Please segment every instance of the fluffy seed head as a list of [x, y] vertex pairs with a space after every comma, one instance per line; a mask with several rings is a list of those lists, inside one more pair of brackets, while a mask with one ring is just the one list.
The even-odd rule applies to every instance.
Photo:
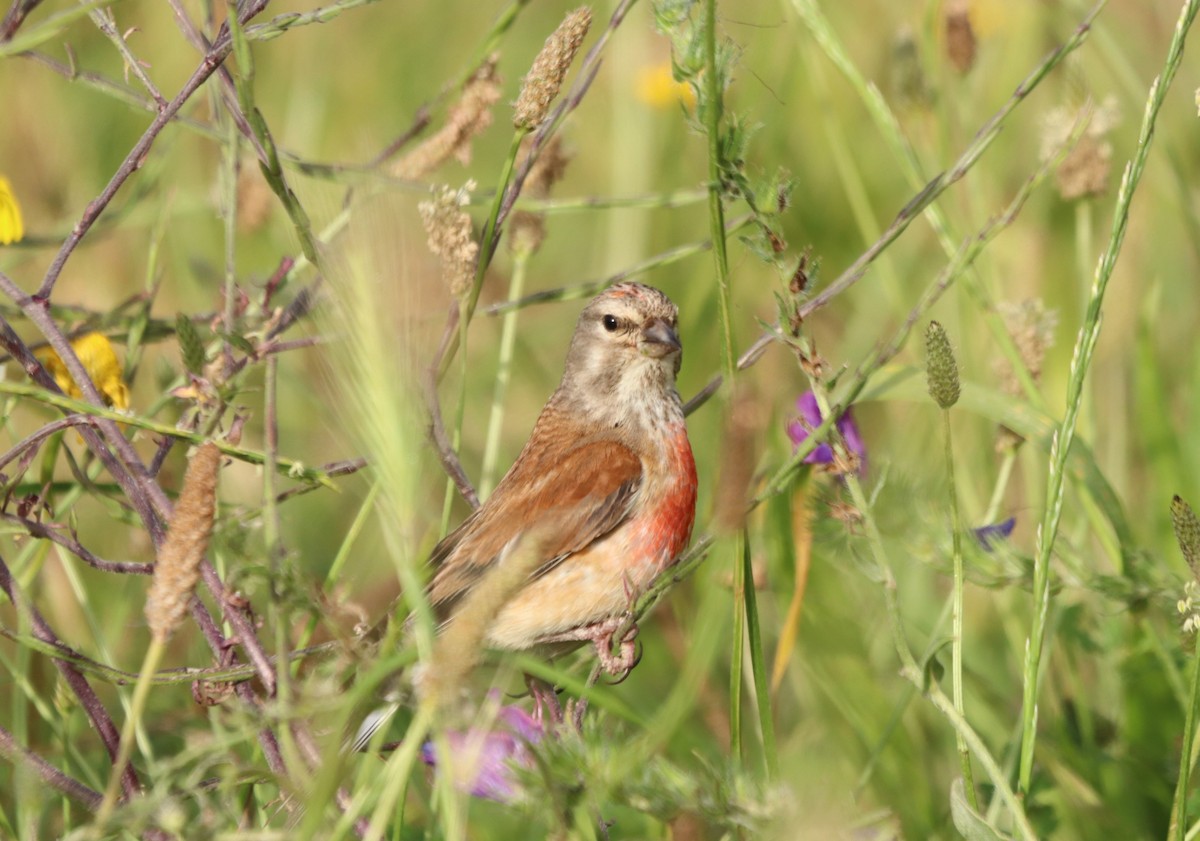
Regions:
[[937, 321], [931, 321], [926, 330], [926, 361], [929, 393], [942, 409], [949, 409], [958, 401], [960, 394], [960, 385], [957, 365], [950, 342], [943, 327]]
[[[531, 198], [544, 198], [548, 196], [552, 187], [561, 179], [571, 158], [562, 151], [561, 136], [555, 135], [542, 149], [525, 179], [523, 193]], [[515, 254], [531, 255], [539, 249], [546, 236], [545, 215], [522, 210], [514, 212], [509, 223], [508, 247]]]
[[455, 297], [461, 296], [469, 290], [473, 281], [479, 248], [472, 238], [471, 218], [463, 209], [469, 198], [469, 191], [474, 188], [474, 182], [468, 182], [463, 189], [455, 191], [445, 186], [432, 200], [420, 203], [418, 207], [428, 236], [427, 244], [431, 252], [441, 258], [444, 279]]
[[199, 447], [191, 459], [184, 477], [182, 490], [170, 522], [167, 536], [160, 549], [145, 609], [146, 620], [155, 639], [166, 640], [181, 622], [199, 576], [199, 568], [211, 535], [215, 510], [220, 451], [213, 442], [206, 442]]
[[558, 94], [566, 74], [590, 27], [592, 16], [590, 8], [581, 7], [569, 14], [546, 41], [525, 78], [514, 108], [514, 126], [519, 129], [531, 130], [537, 128], [547, 115], [551, 103]]
[[[1082, 135], [1055, 172], [1055, 182], [1062, 198], [1067, 201], [1101, 195], [1107, 190], [1112, 167], [1113, 147], [1106, 137], [1120, 121], [1119, 105], [1114, 97], [1108, 97], [1095, 111]], [[1044, 119], [1041, 143], [1041, 159], [1047, 160], [1054, 156], [1071, 135], [1081, 114], [1081, 108], [1058, 107], [1049, 112]]]
[[[1001, 302], [997, 308], [1026, 368], [1034, 382], [1039, 382], [1046, 351], [1054, 344], [1054, 334], [1057, 324], [1057, 313], [1053, 310], [1048, 310], [1040, 299], [1028, 299], [1017, 302]], [[994, 366], [1001, 378], [1001, 385], [1006, 394], [1016, 396], [1021, 393], [1021, 386], [1006, 359], [999, 359]]]
[[472, 140], [492, 124], [492, 106], [500, 99], [501, 89], [497, 69], [498, 55], [491, 55], [465, 83], [460, 98], [450, 109], [442, 128], [396, 162], [392, 167], [393, 174], [401, 178], [410, 179], [422, 178], [453, 157], [464, 165], [470, 162]]

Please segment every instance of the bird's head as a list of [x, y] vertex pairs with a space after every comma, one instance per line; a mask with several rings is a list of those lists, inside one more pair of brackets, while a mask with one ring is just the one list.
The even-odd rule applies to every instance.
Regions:
[[677, 331], [678, 309], [664, 293], [652, 287], [626, 281], [612, 286], [593, 299], [581, 313], [568, 354], [563, 383], [579, 397], [604, 403], [615, 409], [666, 394], [675, 395], [675, 379], [681, 364], [682, 350]]

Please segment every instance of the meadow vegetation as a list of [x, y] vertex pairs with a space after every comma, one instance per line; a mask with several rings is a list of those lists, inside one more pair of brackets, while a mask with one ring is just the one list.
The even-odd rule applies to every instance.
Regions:
[[[0, 452], [0, 837], [19, 839], [815, 838], [1193, 838], [1200, 834], [1200, 797], [1193, 782], [1200, 706], [1200, 482], [1200, 343], [1200, 192], [1194, 188], [1200, 56], [1187, 40], [1197, 0], [859, 2], [627, 0], [580, 9], [557, 0], [415, 3], [14, 0], [0, 22]], [[605, 682], [591, 647], [554, 660], [439, 645], [421, 591], [429, 549], [497, 484], [555, 385], [581, 302], [622, 278], [659, 286], [680, 306], [681, 379], [701, 485], [691, 549], [634, 609], [642, 659], [624, 683]], [[561, 687], [565, 721], [533, 721], [524, 673]], [[381, 697], [398, 698], [399, 714], [359, 753], [344, 748]], [[410, 676], [439, 668], [439, 705], [411, 697]]]

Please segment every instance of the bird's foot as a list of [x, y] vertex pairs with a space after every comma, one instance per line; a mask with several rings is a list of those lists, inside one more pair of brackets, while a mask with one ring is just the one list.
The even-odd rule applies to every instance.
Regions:
[[560, 724], [564, 719], [563, 709], [559, 701], [556, 687], [526, 673], [525, 680], [527, 688], [534, 702], [534, 719], [540, 723]]
[[638, 627], [636, 622], [629, 622], [628, 627], [620, 641], [617, 654], [613, 652], [613, 645], [617, 633], [622, 630], [628, 620], [628, 616], [618, 616], [584, 629], [589, 634], [583, 638], [593, 642], [603, 670], [615, 678], [613, 685], [623, 682], [641, 660], [641, 651], [637, 644]]

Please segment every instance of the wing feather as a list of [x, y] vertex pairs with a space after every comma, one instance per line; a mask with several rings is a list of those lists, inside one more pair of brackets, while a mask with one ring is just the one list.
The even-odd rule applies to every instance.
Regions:
[[[519, 459], [485, 503], [435, 548], [429, 561], [438, 568], [429, 587], [428, 595], [440, 618], [449, 617], [457, 603], [521, 534], [537, 529], [544, 559], [534, 570], [530, 581], [546, 574], [573, 554], [616, 528], [628, 518], [642, 479], [641, 460], [622, 442], [592, 439], [566, 449], [552, 464], [548, 454], [559, 448], [533, 447]], [[538, 452], [542, 457], [526, 457]]]

